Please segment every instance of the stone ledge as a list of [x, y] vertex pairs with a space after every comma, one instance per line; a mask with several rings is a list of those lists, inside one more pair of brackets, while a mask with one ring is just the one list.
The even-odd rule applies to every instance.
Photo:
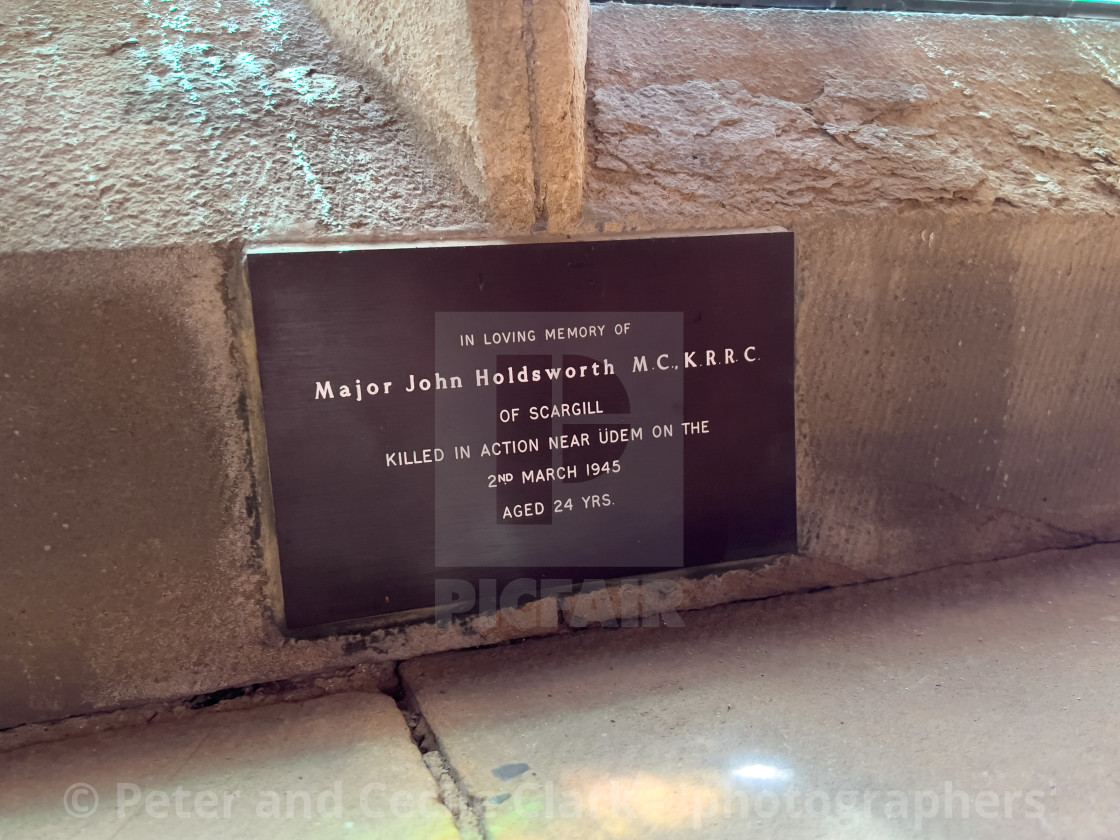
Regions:
[[968, 215], [998, 208], [1117, 215], [1120, 204], [1120, 22], [941, 15], [700, 9], [606, 4], [593, 7], [588, 56], [589, 128], [587, 223], [610, 229], [788, 225], [810, 213], [904, 209], [937, 204]]
[[476, 201], [457, 187], [455, 176], [433, 158], [379, 79], [339, 57], [326, 30], [298, 0], [204, 4], [188, 0], [172, 8], [166, 3], [42, 0], [18, 11], [18, 21], [0, 31], [0, 89], [7, 117], [0, 129], [0, 203], [6, 212], [0, 252], [104, 249], [271, 238], [339, 237], [358, 233], [486, 229]]

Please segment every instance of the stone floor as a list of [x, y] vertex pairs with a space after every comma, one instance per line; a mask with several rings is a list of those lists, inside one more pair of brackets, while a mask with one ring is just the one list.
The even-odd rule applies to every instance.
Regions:
[[201, 713], [188, 720], [93, 735], [0, 753], [0, 838], [272, 837], [277, 838], [731, 838], [1120, 838], [1120, 547], [1099, 547], [950, 569], [879, 583], [682, 614], [685, 626], [598, 629], [483, 650], [445, 654], [406, 662], [400, 667], [407, 715], [383, 694], [345, 694], [242, 711]]

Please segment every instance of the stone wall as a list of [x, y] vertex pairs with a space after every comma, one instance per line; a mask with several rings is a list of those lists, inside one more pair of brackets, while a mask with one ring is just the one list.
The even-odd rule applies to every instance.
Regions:
[[4, 210], [0, 250], [0, 727], [329, 670], [348, 664], [403, 655], [346, 654], [346, 639], [294, 644], [279, 632], [269, 591], [275, 587], [260, 556], [258, 484], [248, 434], [247, 371], [235, 334], [229, 275], [239, 270], [242, 242], [306, 237], [476, 235], [489, 228], [475, 201], [422, 144], [378, 79], [339, 60], [323, 27], [296, 2], [98, 2], [75, 4], [57, 0], [4, 5], [0, 30], [0, 82], [7, 119], [0, 121], [0, 205]]
[[[548, 224], [566, 233], [787, 225], [798, 234], [798, 436], [802, 555], [683, 584], [685, 607], [862, 580], [1058, 547], [1120, 540], [1120, 450], [1113, 411], [1120, 393], [1118, 182], [1120, 27], [1113, 23], [596, 6], [590, 16], [587, 73], [587, 168], [561, 187], [557, 213], [543, 212], [540, 173], [561, 171], [568, 144], [545, 150], [545, 138], [575, 131], [562, 105], [536, 114], [533, 145], [535, 187], [511, 210], [470, 180], [467, 163], [446, 152], [393, 67], [377, 67], [339, 27], [339, 8], [316, 0], [316, 15], [295, 0], [33, 2], [7, 5], [0, 14], [0, 83], [8, 119], [0, 123], [0, 511], [0, 728], [369, 664], [388, 673], [394, 660], [431, 651], [494, 642], [596, 617], [596, 599], [545, 600], [527, 611], [444, 628], [424, 623], [311, 641], [287, 639], [278, 628], [277, 580], [269, 563], [266, 466], [249, 430], [259, 418], [240, 259], [245, 242], [484, 236]], [[564, 43], [539, 55], [569, 56], [532, 83], [563, 88], [550, 107], [579, 88], [579, 19], [567, 18]]]
[[811, 559], [836, 562], [836, 579], [901, 573], [952, 563], [1120, 539], [1120, 445], [1114, 409], [1120, 398], [1120, 339], [1111, 326], [1120, 315], [1120, 23], [865, 13], [709, 10], [609, 4], [593, 7], [588, 67], [590, 137], [586, 221], [604, 230], [789, 226], [798, 240], [797, 384], [799, 499], [802, 551]]

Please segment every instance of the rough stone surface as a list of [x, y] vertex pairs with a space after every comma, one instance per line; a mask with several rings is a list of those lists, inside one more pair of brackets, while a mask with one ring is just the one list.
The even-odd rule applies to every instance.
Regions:
[[994, 206], [1114, 214], [1120, 212], [1120, 22], [928, 15], [846, 14], [827, 12], [709, 10], [605, 4], [593, 9], [587, 73], [590, 103], [588, 219], [606, 228], [691, 227], [797, 223], [804, 215], [854, 207], [863, 212], [934, 205], [982, 213]]
[[[429, 5], [399, 1], [370, 3], [363, 0], [313, 0], [309, 2], [351, 56], [385, 80], [421, 129], [427, 141], [456, 172], [468, 190], [504, 218], [513, 215], [513, 226], [527, 228], [533, 221], [532, 159], [524, 50], [520, 42], [522, 14], [520, 4], [507, 0], [483, 5], [464, 0]], [[486, 74], [501, 70], [509, 62], [502, 111], [484, 110]], [[493, 58], [478, 47], [489, 42], [497, 53]], [[493, 131], [503, 126], [510, 130], [503, 142]], [[504, 159], [494, 155], [499, 144], [505, 153]]]
[[36, 840], [66, 837], [129, 838], [307, 838], [428, 838], [446, 840], [459, 837], [449, 812], [439, 801], [437, 788], [394, 702], [382, 694], [346, 694], [304, 703], [278, 705], [258, 710], [197, 716], [189, 720], [95, 735], [0, 755], [0, 836]]
[[1114, 546], [939, 571], [894, 581], [689, 613], [684, 628], [597, 630], [505, 648], [422, 658], [402, 664], [402, 677], [444, 758], [475, 802], [488, 836], [639, 838], [977, 838], [1112, 837], [1119, 829], [1115, 772], [1120, 733], [1114, 709], [1120, 658], [1120, 583]]
[[385, 78], [431, 143], [460, 175], [469, 189], [485, 203], [496, 226], [524, 232], [537, 223], [559, 233], [571, 229], [581, 218], [585, 152], [584, 124], [588, 0], [460, 0], [425, 5], [399, 0], [372, 3], [365, 0], [309, 0], [341, 42], [346, 44], [350, 54]]
[[312, 0], [313, 6], [353, 57], [384, 77], [423, 130], [427, 139], [498, 219], [512, 229], [527, 229], [535, 219], [532, 138], [526, 49], [523, 40], [523, 10], [521, 0], [460, 0], [432, 5], [402, 1], [370, 3], [363, 0]]
[[481, 226], [482, 220], [472, 198], [456, 189], [456, 179], [432, 160], [375, 77], [340, 60], [325, 31], [296, 0], [182, 0], [101, 0], [78, 4], [54, 0], [33, 0], [0, 6], [0, 91], [6, 116], [0, 123], [0, 206], [4, 207], [0, 251], [101, 247], [164, 246], [175, 242], [335, 236], [390, 231], [401, 233]]
[[529, 58], [537, 190], [537, 215], [546, 218], [549, 232], [562, 233], [577, 228], [582, 216], [586, 160], [585, 111], [586, 89], [585, 76], [589, 6], [588, 0], [533, 0], [530, 5]]
[[527, 20], [523, 0], [466, 0], [469, 9], [472, 44], [477, 57], [478, 117], [482, 134], [482, 156], [489, 194], [487, 205], [496, 223], [525, 233], [537, 219], [536, 199], [538, 188], [534, 175], [533, 94], [529, 86], [529, 57], [526, 41]]

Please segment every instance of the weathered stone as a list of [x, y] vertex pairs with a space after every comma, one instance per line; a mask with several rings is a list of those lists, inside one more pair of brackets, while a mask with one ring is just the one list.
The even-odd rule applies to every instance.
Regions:
[[[529, 228], [534, 218], [533, 168], [525, 55], [521, 42], [522, 4], [511, 0], [483, 4], [462, 0], [431, 6], [395, 0], [380, 3], [363, 0], [310, 0], [312, 5], [350, 55], [386, 81], [429, 142], [458, 174], [463, 184], [512, 227]], [[505, 76], [505, 87], [490, 88], [488, 78], [495, 74]]]
[[860, 125], [882, 120], [883, 115], [892, 112], [902, 112], [926, 103], [930, 100], [927, 87], [922, 84], [909, 84], [894, 79], [842, 80], [827, 79], [824, 83], [822, 93], [808, 105], [814, 119], [822, 123]]
[[[594, 91], [598, 143], [593, 152], [593, 166], [631, 177], [630, 192], [652, 194], [668, 209], [669, 192], [676, 217], [707, 210], [712, 203], [756, 217], [779, 208], [811, 207], [816, 200], [833, 201], [844, 189], [853, 204], [868, 206], [886, 200], [936, 201], [973, 195], [985, 181], [983, 169], [973, 160], [959, 155], [955, 142], [943, 147], [931, 138], [935, 131], [905, 127], [817, 124], [806, 106], [748, 92], [735, 81], [709, 82], [694, 80], [676, 86], [652, 85], [634, 91], [609, 86]], [[619, 203], [611, 197], [612, 212]]]
[[586, 87], [585, 78], [589, 8], [588, 0], [531, 0], [529, 5], [531, 49], [529, 54], [538, 214], [547, 220], [548, 231], [555, 233], [565, 233], [578, 228], [583, 213], [583, 195], [586, 165], [585, 116]]
[[895, 581], [724, 607], [685, 616], [687, 626], [585, 632], [503, 648], [422, 658], [402, 664], [402, 678], [444, 757], [474, 801], [487, 836], [568, 837], [842, 838], [899, 837], [1025, 838], [1111, 836], [1120, 828], [1111, 776], [1120, 737], [1114, 702], [1120, 663], [1118, 547], [1100, 547], [940, 571]]
[[35, 0], [5, 5], [0, 36], [0, 91], [6, 116], [0, 123], [0, 205], [5, 210], [1, 251], [162, 246], [186, 241], [213, 242], [237, 238], [282, 239], [482, 227], [482, 217], [470, 196], [457, 191], [454, 177], [433, 161], [376, 78], [347, 64], [331, 49], [328, 35], [297, 0], [162, 3]]
[[409, 836], [448, 840], [459, 837], [450, 813], [440, 802], [437, 788], [394, 702], [384, 695], [345, 694], [310, 702], [276, 705], [258, 710], [201, 715], [177, 723], [162, 723], [4, 753], [0, 760], [0, 836], [47, 839], [68, 836], [131, 838], [261, 837], [288, 838], [361, 836], [389, 840]]
[[310, 0], [349, 53], [384, 77], [433, 145], [459, 174], [469, 189], [486, 204], [495, 223], [505, 229], [526, 231], [541, 219], [553, 232], [569, 230], [581, 216], [585, 150], [584, 137], [585, 67], [588, 0], [457, 0], [422, 6], [402, 0]]
[[1120, 171], [1120, 66], [1115, 55], [1120, 23], [927, 15], [903, 16], [767, 10], [710, 10], [604, 4], [593, 9], [588, 64], [591, 130], [587, 195], [589, 218], [606, 228], [725, 227], [796, 223], [809, 213], [906, 209], [938, 202], [954, 212], [986, 212], [996, 205], [1069, 212], [1120, 213], [1120, 195], [1114, 187]]

